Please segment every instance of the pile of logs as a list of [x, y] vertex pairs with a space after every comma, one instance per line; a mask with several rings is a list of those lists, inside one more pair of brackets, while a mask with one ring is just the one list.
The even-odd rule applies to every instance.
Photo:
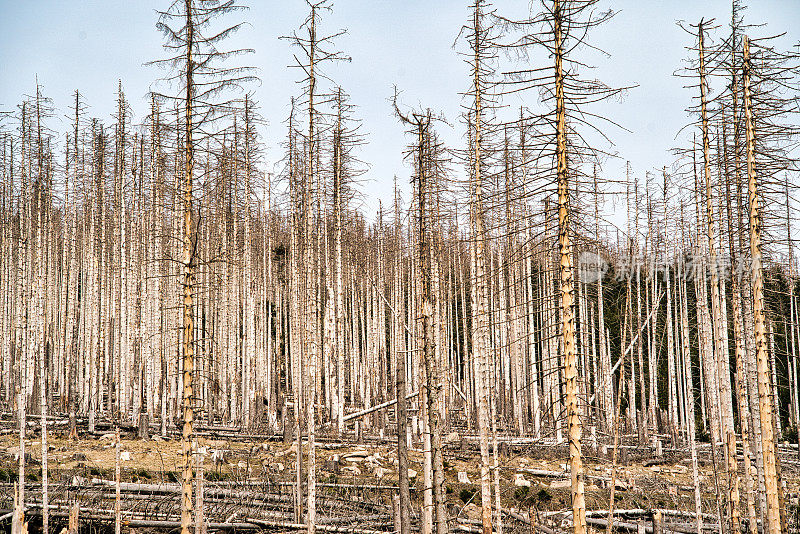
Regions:
[[[138, 528], [169, 529], [180, 526], [180, 502], [181, 488], [179, 484], [154, 484], [123, 482], [75, 476], [69, 481], [47, 487], [50, 496], [48, 507], [50, 518], [65, 519], [77, 513], [82, 522], [114, 524], [118, 519], [123, 526]], [[304, 529], [305, 525], [294, 520], [294, 493], [291, 482], [266, 482], [230, 485], [225, 483], [206, 483], [195, 506], [195, 519], [202, 532], [209, 530], [291, 530]], [[318, 530], [325, 532], [350, 532], [364, 534], [393, 531], [393, 522], [390, 492], [397, 490], [391, 486], [372, 486], [324, 483], [318, 485]], [[39, 484], [26, 484], [27, 503], [25, 513], [27, 519], [41, 516], [41, 501], [35, 498], [43, 492]], [[2, 484], [0, 491], [7, 495], [17, 494], [11, 484]], [[14, 516], [13, 510], [0, 510], [0, 521]], [[115, 515], [115, 509], [120, 509], [119, 518]], [[119, 495], [120, 507], [115, 506]]]

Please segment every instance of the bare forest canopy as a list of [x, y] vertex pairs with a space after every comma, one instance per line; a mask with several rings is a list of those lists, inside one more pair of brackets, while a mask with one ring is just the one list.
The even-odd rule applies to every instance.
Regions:
[[[227, 46], [248, 15], [245, 7], [231, 0], [176, 0], [157, 15], [165, 55], [153, 60], [154, 87], [148, 116], [133, 116], [121, 80], [112, 121], [91, 117], [78, 87], [70, 109], [55, 109], [39, 85], [0, 121], [0, 411], [7, 426], [19, 428], [19, 480], [24, 482], [26, 422], [66, 418], [69, 437], [117, 427], [180, 440], [180, 522], [183, 534], [195, 527], [198, 436], [219, 429], [296, 441], [290, 517], [277, 529], [333, 529], [317, 519], [320, 442], [391, 438], [397, 459], [395, 531], [446, 534], [454, 525], [445, 452], [454, 439], [476, 445], [479, 514], [468, 532], [522, 528], [545, 532], [613, 528], [618, 452], [623, 446], [687, 454], [694, 481], [683, 532], [787, 532], [798, 527], [797, 496], [786, 490], [798, 463], [785, 453], [800, 442], [800, 323], [795, 245], [800, 79], [798, 48], [782, 49], [733, 2], [730, 20], [685, 22], [685, 64], [676, 74], [686, 82], [689, 140], [666, 155], [663, 169], [612, 177], [603, 167], [626, 156], [612, 153], [608, 142], [625, 126], [594, 111], [596, 104], [637, 89], [603, 84], [584, 60], [595, 32], [614, 15], [591, 0], [541, 0], [520, 20], [481, 0], [466, 6], [456, 46], [464, 61], [463, 113], [456, 117], [406, 105], [399, 87], [387, 108], [404, 132], [411, 194], [368, 214], [357, 208], [365, 142], [355, 101], [327, 73], [335, 62], [351, 61], [324, 20], [333, 3], [309, 0], [307, 17], [280, 42], [292, 50], [299, 92], [283, 96], [291, 105], [283, 139], [262, 139], [257, 72], [247, 66], [249, 49]], [[498, 452], [501, 443], [566, 448], [570, 511], [558, 526], [503, 507]], [[612, 467], [606, 512], [587, 504], [586, 453], [601, 456]], [[43, 490], [26, 500], [25, 483], [14, 492], [13, 530], [23, 532], [26, 503], [34, 501], [48, 531], [47, 432], [41, 440]], [[423, 450], [423, 506], [411, 510], [408, 453]], [[716, 485], [711, 502], [698, 481], [698, 457], [704, 449], [713, 463]], [[463, 131], [463, 144], [448, 147], [438, 132], [447, 126]], [[266, 162], [264, 143], [281, 146], [282, 160]], [[509, 95], [522, 95], [528, 105], [511, 107]], [[237, 528], [268, 528], [254, 519]]]

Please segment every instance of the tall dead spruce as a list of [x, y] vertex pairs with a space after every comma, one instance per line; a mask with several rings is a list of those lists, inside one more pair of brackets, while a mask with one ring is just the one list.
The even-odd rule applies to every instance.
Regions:
[[436, 534], [446, 534], [448, 530], [444, 493], [444, 472], [442, 452], [442, 396], [443, 390], [440, 365], [438, 360], [435, 331], [440, 327], [435, 320], [437, 316], [435, 312], [437, 296], [433, 287], [432, 259], [434, 255], [432, 229], [434, 218], [434, 208], [431, 204], [432, 194], [437, 185], [437, 155], [441, 151], [432, 127], [432, 118], [430, 110], [425, 113], [414, 112], [411, 116], [401, 113], [395, 101], [395, 111], [402, 122], [408, 126], [416, 137], [416, 143], [408, 153], [414, 158], [417, 215], [418, 255], [421, 299], [419, 316], [422, 322], [422, 354], [425, 370], [424, 392], [425, 404], [424, 409], [427, 431], [430, 436], [432, 483], [432, 520]]
[[226, 67], [220, 63], [229, 57], [253, 51], [249, 49], [223, 51], [218, 48], [231, 35], [240, 29], [244, 23], [221, 28], [215, 25], [219, 17], [246, 9], [236, 3], [217, 0], [175, 0], [166, 10], [160, 11], [157, 26], [165, 38], [164, 48], [172, 56], [151, 62], [170, 70], [166, 81], [180, 87], [181, 93], [171, 95], [159, 92], [154, 96], [181, 111], [174, 118], [182, 133], [183, 153], [183, 174], [180, 187], [182, 222], [177, 242], [181, 242], [182, 292], [182, 370], [183, 394], [181, 532], [189, 534], [193, 512], [192, 485], [194, 465], [194, 415], [196, 398], [194, 388], [196, 343], [195, 339], [196, 273], [198, 262], [199, 217], [194, 194], [196, 156], [207, 142], [215, 121], [230, 115], [233, 105], [230, 92], [255, 79], [250, 67]]
[[[757, 165], [756, 153], [758, 141], [756, 127], [755, 107], [753, 100], [753, 86], [757, 84], [750, 40], [746, 35], [743, 39], [742, 64], [743, 101], [746, 139], [747, 199], [749, 218], [752, 296], [757, 380], [758, 406], [760, 419], [766, 506], [766, 529], [772, 534], [786, 531], [783, 521], [784, 512], [780, 500], [781, 490], [776, 455], [775, 411], [777, 407], [772, 403], [773, 387], [768, 356], [763, 257], [763, 227], [765, 219], [761, 202], [763, 193], [760, 189], [764, 180]], [[769, 49], [761, 49], [761, 60], [766, 65], [770, 64]], [[785, 112], [782, 106], [772, 108], [773, 114], [771, 120]], [[757, 81], [767, 85], [772, 81], [769, 76]], [[768, 175], [770, 166], [764, 165], [761, 171]], [[780, 62], [788, 58], [778, 58]], [[770, 130], [764, 128], [768, 136]]]
[[[337, 37], [344, 34], [344, 30], [328, 35], [318, 33], [321, 14], [332, 9], [329, 0], [313, 2], [308, 1], [309, 14], [301, 26], [301, 32], [285, 38], [293, 46], [301, 50], [300, 57], [296, 56], [294, 66], [302, 70], [303, 97], [307, 106], [307, 128], [304, 141], [304, 172], [291, 168], [294, 200], [300, 207], [300, 216], [296, 217], [302, 237], [291, 250], [293, 265], [291, 276], [302, 294], [304, 314], [301, 321], [291, 323], [292, 336], [300, 336], [300, 388], [295, 387], [295, 417], [297, 421], [297, 435], [298, 505], [302, 502], [300, 484], [302, 441], [300, 430], [301, 395], [306, 410], [305, 423], [308, 440], [307, 473], [307, 509], [306, 524], [309, 534], [313, 534], [316, 527], [316, 478], [315, 435], [318, 399], [322, 392], [318, 392], [320, 341], [324, 336], [320, 318], [322, 306], [321, 290], [322, 254], [319, 239], [314, 240], [313, 236], [321, 237], [320, 224], [323, 217], [321, 210], [322, 173], [319, 167], [321, 138], [319, 102], [331, 102], [332, 94], [319, 92], [317, 82], [328, 78], [320, 68], [327, 63], [350, 60], [347, 56], [330, 48]], [[337, 380], [340, 375], [344, 357], [337, 340]], [[337, 428], [341, 429], [344, 408], [337, 405], [335, 413]], [[334, 171], [338, 187], [338, 195], [341, 195], [341, 166], [337, 165]], [[336, 389], [336, 403], [343, 402], [342, 395], [337, 384]], [[302, 278], [296, 267], [301, 257], [304, 267]], [[341, 204], [337, 204], [336, 215], [341, 218]], [[342, 145], [334, 151], [341, 156]], [[341, 257], [337, 251], [337, 265]], [[336, 313], [343, 314], [342, 310], [337, 308]]]
[[575, 195], [575, 178], [581, 175], [579, 164], [597, 161], [599, 153], [585, 143], [575, 129], [586, 121], [584, 113], [587, 104], [617, 96], [621, 90], [611, 88], [597, 81], [585, 81], [578, 76], [581, 64], [574, 56], [576, 47], [585, 41], [587, 31], [609, 20], [614, 15], [611, 11], [595, 14], [596, 0], [555, 0], [542, 3], [542, 11], [525, 20], [500, 19], [513, 37], [500, 46], [510, 53], [524, 59], [542, 48], [555, 60], [550, 76], [544, 67], [524, 67], [505, 73], [502, 90], [508, 92], [529, 89], [544, 89], [542, 104], [548, 109], [541, 115], [543, 123], [553, 130], [553, 135], [540, 138], [543, 148], [552, 159], [551, 176], [556, 185], [557, 214], [560, 338], [564, 370], [563, 374], [564, 396], [568, 430], [574, 533], [579, 534], [586, 532], [584, 477], [581, 450], [582, 424], [579, 397], [578, 341], [576, 331], [576, 305], [573, 254]]
[[490, 328], [489, 305], [488, 233], [485, 220], [484, 191], [484, 175], [487, 157], [484, 145], [487, 109], [491, 111], [491, 100], [487, 100], [487, 90], [491, 87], [492, 63], [496, 53], [493, 49], [492, 36], [493, 28], [487, 17], [487, 1], [476, 0], [472, 6], [472, 22], [465, 27], [470, 48], [467, 61], [471, 70], [472, 84], [468, 93], [471, 101], [467, 105], [467, 117], [470, 145], [468, 149], [469, 159], [469, 199], [471, 280], [470, 285], [472, 310], [471, 333], [474, 386], [477, 409], [477, 425], [479, 434], [482, 522], [483, 534], [492, 534], [492, 506], [490, 480], [489, 437], [490, 425], [489, 372]]

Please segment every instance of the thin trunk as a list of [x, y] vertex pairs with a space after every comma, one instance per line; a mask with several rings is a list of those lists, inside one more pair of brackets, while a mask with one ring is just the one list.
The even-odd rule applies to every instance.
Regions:
[[471, 249], [473, 274], [472, 279], [472, 292], [473, 314], [472, 327], [475, 391], [477, 399], [479, 440], [481, 461], [480, 465], [482, 522], [483, 534], [492, 534], [492, 511], [490, 477], [490, 465], [488, 435], [489, 431], [488, 365], [489, 351], [489, 308], [488, 304], [486, 255], [487, 242], [484, 213], [482, 184], [483, 176], [483, 110], [482, 93], [483, 85], [481, 65], [483, 51], [482, 47], [483, 19], [482, 4], [479, 0], [475, 5], [472, 30], [474, 34], [473, 53], [473, 80], [474, 108], [471, 115], [472, 123], [472, 165], [471, 220], [473, 227], [473, 237]]
[[563, 342], [565, 398], [569, 436], [569, 446], [574, 534], [584, 534], [586, 530], [583, 469], [581, 454], [581, 425], [578, 402], [578, 382], [576, 341], [573, 296], [573, 270], [572, 245], [570, 239], [570, 210], [567, 159], [567, 149], [564, 86], [562, 36], [562, 11], [561, 0], [554, 0], [555, 79], [556, 105], [556, 150], [558, 189], [558, 221], [560, 265], [560, 294], [561, 334]]
[[183, 256], [183, 323], [182, 327], [183, 345], [183, 411], [182, 454], [183, 474], [182, 479], [181, 534], [190, 534], [193, 507], [192, 490], [193, 468], [192, 448], [194, 415], [193, 407], [194, 333], [194, 260], [192, 218], [193, 170], [194, 159], [193, 140], [193, 111], [194, 97], [193, 74], [195, 64], [192, 56], [194, 49], [194, 31], [193, 0], [185, 0], [187, 41], [186, 52], [186, 73], [185, 128], [185, 173], [182, 186], [183, 190], [182, 208], [183, 222], [182, 234]]
[[755, 326], [755, 337], [759, 408], [761, 423], [761, 436], [766, 493], [768, 530], [769, 534], [779, 534], [781, 530], [778, 495], [772, 407], [766, 333], [766, 325], [764, 313], [764, 296], [761, 239], [761, 216], [755, 162], [755, 137], [750, 89], [751, 68], [749, 50], [749, 38], [744, 36], [744, 63], [743, 67], [744, 85], [744, 103], [746, 126], [746, 143], [748, 186], [748, 198], [750, 229], [750, 242], [753, 301], [753, 311]]

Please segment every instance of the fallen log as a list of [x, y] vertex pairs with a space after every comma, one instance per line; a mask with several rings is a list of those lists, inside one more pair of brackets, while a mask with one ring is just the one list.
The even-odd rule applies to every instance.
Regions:
[[[124, 525], [135, 528], [180, 528], [182, 522], [178, 521], [152, 520], [135, 520], [122, 521]], [[204, 526], [210, 530], [261, 530], [260, 526], [247, 522], [228, 523], [210, 522], [205, 522]]]
[[534, 476], [550, 478], [562, 478], [569, 477], [569, 472], [561, 471], [554, 471], [541, 469], [531, 468], [524, 468], [520, 467], [515, 469], [517, 471], [523, 473], [529, 474]]
[[556, 530], [537, 523], [533, 523], [530, 519], [521, 514], [520, 513], [505, 509], [502, 509], [502, 512], [508, 515], [513, 518], [518, 520], [528, 525], [532, 525], [535, 529], [544, 534], [559, 534]]
[[[649, 517], [653, 512], [659, 512], [664, 516], [683, 517], [696, 518], [696, 513], [692, 511], [675, 510], [667, 509], [644, 509], [639, 508], [635, 509], [614, 509], [614, 515], [639, 516], [645, 516]], [[586, 510], [586, 517], [607, 517], [609, 512], [608, 510]], [[702, 518], [706, 520], [714, 521], [718, 518], [715, 514], [701, 513]]]
[[[284, 522], [263, 520], [250, 518], [247, 518], [247, 522], [257, 525], [262, 528], [269, 528], [274, 529], [278, 528], [296, 530], [304, 530], [309, 527], [304, 523]], [[317, 531], [336, 533], [365, 534], [386, 534], [385, 531], [372, 530], [338, 526], [321, 524], [317, 524], [315, 527]]]
[[[281, 502], [293, 502], [293, 496], [289, 495], [218, 488], [208, 485], [204, 490], [204, 498], [211, 500], [219, 498], [268, 503]], [[129, 483], [120, 483], [120, 489], [125, 492], [146, 493], [153, 495], [178, 496], [182, 488], [177, 484], [161, 484]], [[87, 489], [94, 487], [116, 488], [116, 482], [97, 478], [87, 479], [75, 476], [72, 481], [72, 487]], [[319, 495], [317, 504], [328, 503], [349, 503], [349, 499], [328, 495]], [[376, 511], [387, 511], [388, 505], [371, 502], [362, 502], [360, 506]], [[347, 489], [360, 489], [360, 487], [348, 485]], [[319, 483], [318, 487], [325, 486]]]
[[[652, 526], [644, 526], [643, 529], [641, 525], [634, 523], [615, 521], [613, 525], [614, 529], [635, 532], [643, 531], [646, 534], [652, 534], [653, 530]], [[587, 516], [586, 521], [588, 525], [600, 527], [607, 529], [608, 527], [608, 521], [604, 519], [600, 519]]]
[[[347, 415], [343, 417], [343, 422], [347, 422], [351, 420], [357, 419], [374, 412], [391, 406], [395, 405], [398, 399], [394, 399], [389, 401], [385, 402], [355, 413]], [[419, 395], [419, 391], [410, 393], [406, 396], [406, 400], [411, 399]]]
[[[139, 528], [167, 528], [171, 529], [180, 527], [180, 520], [157, 520], [135, 519], [123, 519], [122, 524], [130, 527]], [[209, 529], [226, 530], [259, 530], [261, 527], [251, 522], [226, 523], [214, 522], [206, 523]], [[92, 514], [84, 512], [80, 516], [80, 520], [84, 522], [89, 521], [96, 521], [113, 523], [115, 520], [114, 514]], [[26, 512], [26, 516], [40, 516], [41, 512], [40, 507], [30, 507]], [[52, 511], [48, 514], [52, 517], [65, 518], [69, 518], [69, 512]]]

